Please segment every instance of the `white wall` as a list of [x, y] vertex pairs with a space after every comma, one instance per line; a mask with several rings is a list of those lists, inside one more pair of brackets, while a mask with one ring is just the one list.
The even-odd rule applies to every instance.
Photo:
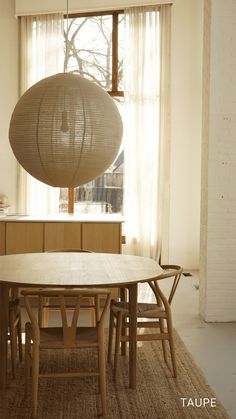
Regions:
[[10, 118], [18, 97], [18, 29], [17, 20], [14, 16], [14, 10], [15, 4], [14, 0], [0, 0], [0, 44], [1, 54], [0, 77], [0, 154], [0, 195], [7, 195], [11, 206], [11, 211], [14, 212], [16, 203], [16, 162], [8, 141], [8, 131]]
[[236, 193], [236, 60], [235, 50], [236, 40], [236, 0], [215, 0], [211, 2], [206, 0], [205, 7], [204, 65], [204, 79], [203, 104], [204, 108], [203, 129], [203, 155], [201, 236], [200, 305], [201, 314], [206, 321], [236, 321]]
[[172, 7], [172, 19], [171, 88], [172, 93], [171, 106], [171, 159], [170, 194], [169, 262], [181, 264], [186, 269], [195, 269], [199, 267], [200, 206], [200, 182], [201, 150], [201, 140], [202, 62], [203, 22], [203, 0], [178, 0]]

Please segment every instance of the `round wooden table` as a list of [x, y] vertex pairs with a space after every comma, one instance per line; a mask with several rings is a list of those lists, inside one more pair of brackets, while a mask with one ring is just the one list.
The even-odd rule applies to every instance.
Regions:
[[112, 287], [127, 288], [129, 292], [129, 315], [130, 323], [129, 346], [129, 379], [131, 389], [136, 387], [136, 351], [137, 319], [137, 284], [140, 282], [146, 282], [159, 276], [162, 272], [161, 267], [152, 259], [137, 256], [103, 253], [94, 253], [62, 252], [60, 253], [34, 253], [0, 256], [0, 366], [0, 389], [4, 389], [6, 385], [7, 365], [7, 346], [9, 291], [9, 287], [60, 287]]

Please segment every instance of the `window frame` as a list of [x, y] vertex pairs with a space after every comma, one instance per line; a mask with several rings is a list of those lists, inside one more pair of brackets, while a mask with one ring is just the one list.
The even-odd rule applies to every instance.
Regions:
[[[67, 19], [85, 17], [90, 17], [103, 16], [107, 15], [112, 16], [112, 90], [106, 92], [111, 96], [114, 97], [124, 97], [124, 91], [119, 90], [118, 87], [119, 80], [118, 77], [118, 48], [119, 36], [118, 32], [119, 20], [119, 15], [124, 13], [124, 9], [118, 10], [104, 11], [98, 12], [76, 13], [68, 14], [64, 15], [65, 22]], [[74, 214], [74, 208], [75, 188], [68, 188], [68, 214]]]

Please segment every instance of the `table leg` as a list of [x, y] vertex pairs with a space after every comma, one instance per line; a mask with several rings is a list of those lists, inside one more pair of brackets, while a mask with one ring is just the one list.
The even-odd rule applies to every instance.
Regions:
[[135, 389], [136, 387], [136, 363], [137, 341], [137, 284], [135, 283], [136, 284], [129, 285], [128, 290], [129, 288], [129, 380], [130, 388]]
[[7, 347], [8, 332], [9, 300], [9, 289], [8, 285], [2, 284], [0, 282], [0, 390], [2, 390], [6, 387], [7, 375]]
[[[120, 288], [120, 297], [122, 302], [126, 302], [127, 301], [126, 294], [126, 288]], [[127, 342], [123, 341], [122, 343], [121, 341], [121, 355], [124, 356], [126, 355], [126, 352]], [[122, 327], [122, 336], [126, 335], [127, 334], [127, 330], [123, 325]], [[123, 318], [123, 322], [127, 319]]]

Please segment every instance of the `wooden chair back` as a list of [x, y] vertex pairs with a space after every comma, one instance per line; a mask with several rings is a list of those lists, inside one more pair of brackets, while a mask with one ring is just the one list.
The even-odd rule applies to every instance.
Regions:
[[[96, 326], [99, 330], [104, 328], [105, 317], [109, 307], [110, 299], [110, 291], [106, 289], [71, 289], [67, 290], [63, 289], [61, 290], [46, 289], [44, 290], [27, 291], [27, 290], [22, 291], [24, 298], [26, 309], [30, 319], [35, 340], [40, 341], [40, 329], [37, 317], [35, 315], [32, 305], [32, 297], [38, 297], [38, 302], [43, 297], [54, 298], [58, 304], [61, 315], [61, 324], [63, 331], [63, 343], [65, 347], [70, 347], [76, 344], [76, 339], [77, 327], [80, 313], [81, 303], [83, 298], [94, 298], [97, 306], [96, 308], [97, 316], [96, 320], [97, 322]], [[100, 297], [105, 298], [105, 303], [101, 308], [99, 305]], [[73, 319], [69, 323], [68, 311], [70, 311], [70, 315]]]
[[[39, 324], [44, 326], [48, 325], [49, 312], [50, 310], [54, 310], [58, 308], [58, 305], [54, 304], [54, 305], [50, 307], [50, 299], [46, 298], [43, 298], [41, 295], [38, 313], [39, 320]], [[72, 253], [93, 253], [89, 250], [78, 248], [58, 248], [56, 249], [47, 250], [47, 253], [60, 253], [65, 252]], [[88, 302], [87, 307], [84, 306], [83, 308], [90, 311], [90, 318], [91, 324], [94, 324], [95, 315], [94, 312], [94, 307], [93, 300], [92, 298], [88, 300]]]
[[[157, 304], [159, 307], [163, 304], [166, 310], [171, 304], [174, 296], [181, 276], [183, 269], [183, 268], [178, 265], [161, 265], [162, 269], [164, 270], [163, 274], [158, 277], [158, 280], [153, 280], [148, 282], [148, 283], [152, 290], [156, 298]], [[173, 280], [171, 288], [168, 296], [166, 297], [164, 293], [162, 291], [159, 285], [159, 281], [160, 281], [169, 278], [173, 278]]]

